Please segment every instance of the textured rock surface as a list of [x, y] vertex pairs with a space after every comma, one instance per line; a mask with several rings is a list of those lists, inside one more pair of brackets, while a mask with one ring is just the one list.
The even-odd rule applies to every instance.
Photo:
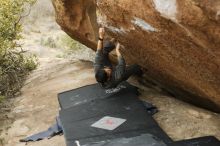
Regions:
[[53, 4], [55, 8], [57, 22], [65, 32], [75, 39], [95, 50], [97, 34], [99, 26], [105, 26], [108, 36], [117, 38], [122, 43], [123, 47], [122, 51], [128, 63], [137, 63], [147, 69], [146, 74], [148, 79], [177, 96], [185, 100], [220, 113], [220, 110], [220, 58], [220, 0], [128, 0], [107, 0], [103, 1], [99, 0], [53, 0]]

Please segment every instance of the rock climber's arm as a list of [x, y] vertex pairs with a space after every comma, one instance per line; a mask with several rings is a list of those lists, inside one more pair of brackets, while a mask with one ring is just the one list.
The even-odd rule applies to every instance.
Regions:
[[105, 31], [104, 33], [104, 28], [99, 28], [99, 38], [97, 46], [96, 57], [95, 55], [94, 67], [95, 73], [104, 66], [103, 65], [103, 63], [102, 65], [103, 59], [103, 52], [102, 54], [103, 44], [104, 35]]
[[115, 77], [117, 80], [120, 80], [125, 72], [126, 64], [124, 59], [122, 55], [121, 56], [120, 48], [120, 44], [118, 43], [116, 47], [116, 53], [118, 60], [118, 65], [116, 66]]
[[103, 45], [103, 41], [105, 32], [104, 28], [99, 28], [99, 38], [97, 46], [97, 51], [102, 51]]

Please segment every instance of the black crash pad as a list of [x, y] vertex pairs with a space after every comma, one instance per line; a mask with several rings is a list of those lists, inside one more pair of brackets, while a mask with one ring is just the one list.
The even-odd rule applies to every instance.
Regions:
[[126, 82], [122, 82], [117, 88], [109, 89], [105, 89], [101, 88], [99, 84], [95, 84], [89, 85], [75, 89], [63, 92], [58, 94], [58, 99], [61, 109], [66, 109], [73, 106], [95, 100], [95, 99], [106, 98], [111, 96], [119, 92], [119, 91], [123, 91], [123, 93], [130, 92], [128, 93], [138, 94], [137, 88], [134, 86], [133, 86]]
[[169, 146], [220, 146], [220, 141], [214, 137], [212, 136], [205, 136], [207, 137], [202, 137], [186, 140], [185, 140], [174, 142], [168, 145]]
[[[96, 92], [96, 89], [100, 90], [100, 87], [96, 84], [76, 89], [77, 95], [73, 90], [59, 94], [59, 101], [61, 106], [60, 117], [67, 145], [68, 146], [74, 145], [77, 139], [81, 145], [91, 143], [119, 138], [130, 138], [139, 136], [143, 134], [149, 134], [153, 135], [159, 140], [166, 142], [171, 142], [171, 140], [165, 133], [158, 125], [155, 121], [150, 114], [148, 114], [145, 107], [142, 102], [138, 99], [137, 95], [137, 88], [125, 82], [120, 90], [114, 90], [118, 92], [113, 92], [109, 93], [102, 89], [99, 93], [97, 98], [94, 93], [88, 93], [87, 90], [94, 92]], [[126, 122], [114, 130], [112, 131], [91, 127], [92, 124], [99, 120], [104, 116], [108, 116], [126, 119]], [[85, 102], [80, 102], [80, 97], [82, 97]], [[91, 94], [93, 98], [89, 99]], [[71, 96], [71, 94], [76, 95], [78, 96]], [[74, 102], [80, 103], [76, 105]], [[68, 103], [69, 100], [72, 103]], [[76, 100], [73, 98], [76, 97]]]
[[[80, 143], [80, 146], [134, 146], [132, 145], [139, 146], [220, 146], [220, 142], [214, 137], [202, 137], [193, 139], [174, 142], [170, 139], [167, 135], [159, 126], [156, 122], [148, 112], [142, 102], [137, 98], [138, 94], [137, 88], [133, 86], [126, 82], [123, 82], [118, 88], [114, 89], [104, 90], [97, 84], [90, 85], [82, 87], [61, 93], [57, 96], [61, 107], [60, 113], [60, 118], [67, 146], [78, 146], [76, 141]], [[117, 128], [111, 131], [97, 128], [90, 126], [105, 116], [109, 116], [119, 118], [126, 119], [126, 122], [125, 122]]]
[[84, 146], [166, 146], [166, 144], [164, 142], [160, 141], [153, 136], [154, 135], [148, 134], [141, 134], [143, 135], [127, 138], [116, 138], [111, 140], [107, 140], [98, 142], [92, 143], [88, 145], [81, 145]]

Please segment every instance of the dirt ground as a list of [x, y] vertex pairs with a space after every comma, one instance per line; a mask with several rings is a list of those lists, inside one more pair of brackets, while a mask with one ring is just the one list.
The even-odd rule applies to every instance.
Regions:
[[[30, 75], [27, 81], [25, 86], [22, 90], [22, 95], [14, 99], [14, 107], [10, 114], [15, 120], [12, 124], [9, 129], [3, 132], [1, 137], [4, 138], [5, 144], [4, 146], [22, 146], [26, 143], [20, 143], [19, 139], [23, 138], [28, 135], [47, 129], [55, 120], [55, 118], [58, 114], [59, 109], [57, 97], [57, 93], [74, 88], [89, 84], [94, 83], [93, 74], [92, 75], [93, 70], [90, 62], [72, 61], [67, 61], [63, 59], [55, 59], [50, 61], [44, 60], [39, 68]], [[64, 146], [64, 140], [63, 136], [57, 136], [49, 140], [45, 140], [33, 143], [29, 143], [30, 146]]]
[[[10, 100], [11, 111], [7, 105], [4, 110], [8, 112], [1, 113], [1, 124], [3, 124], [3, 130], [0, 135], [0, 146], [25, 146], [25, 143], [20, 143], [19, 139], [23, 138], [29, 135], [45, 130], [54, 123], [55, 118], [58, 114], [59, 108], [57, 97], [57, 93], [90, 84], [95, 83], [92, 63], [88, 61], [84, 61], [74, 58], [71, 59], [58, 57], [63, 53], [62, 48], [53, 48], [40, 44], [40, 39], [46, 36], [58, 36], [63, 33], [52, 19], [49, 21], [44, 21], [37, 27], [25, 28], [23, 43], [24, 41], [24, 49], [27, 49], [36, 54], [39, 58], [40, 66], [30, 74], [25, 83], [25, 86], [22, 88], [21, 95], [15, 98]], [[159, 112], [153, 116], [165, 132], [174, 140], [186, 139], [209, 135], [213, 135], [220, 139], [220, 115], [191, 105], [173, 98], [153, 89], [145, 87], [137, 83], [134, 79], [130, 79], [129, 82], [140, 87], [141, 99], [149, 101], [158, 107]], [[65, 146], [64, 136], [55, 136], [55, 137], [36, 142], [32, 142], [28, 143], [28, 146]], [[94, 54], [86, 55], [79, 54], [82, 59], [89, 60], [88, 58], [92, 58]]]

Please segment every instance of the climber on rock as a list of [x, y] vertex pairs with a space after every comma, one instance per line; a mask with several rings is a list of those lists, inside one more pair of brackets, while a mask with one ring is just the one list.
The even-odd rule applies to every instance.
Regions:
[[[120, 43], [117, 43], [116, 47], [115, 46], [115, 39], [111, 39], [110, 41], [105, 41], [105, 43], [103, 43], [105, 32], [104, 28], [99, 28], [99, 38], [97, 48], [94, 65], [95, 75], [95, 77], [98, 83], [100, 83], [101, 87], [106, 88], [104, 89], [114, 88], [123, 81], [125, 81], [132, 75], [134, 75], [141, 76], [143, 72], [140, 66], [136, 64], [130, 65], [131, 66], [126, 66], [125, 60], [121, 54], [120, 49]], [[109, 58], [109, 53], [116, 48], [116, 56], [117, 54], [118, 64], [115, 66], [113, 66], [110, 61]]]

